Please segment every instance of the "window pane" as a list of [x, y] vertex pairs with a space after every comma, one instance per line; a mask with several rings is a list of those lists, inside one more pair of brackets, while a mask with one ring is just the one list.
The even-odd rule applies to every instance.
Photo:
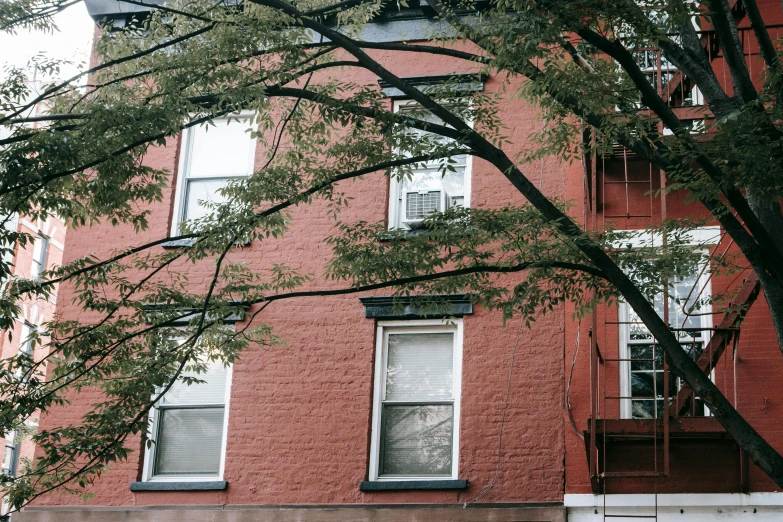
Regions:
[[389, 334], [388, 339], [388, 355], [386, 373], [386, 400], [453, 400], [453, 333], [422, 333], [420, 334]]
[[215, 126], [202, 125], [191, 129], [190, 148], [190, 154], [187, 177], [210, 177], [241, 176], [248, 175], [252, 170], [252, 163], [251, 152], [253, 145], [253, 140], [247, 131], [250, 127], [249, 120], [244, 119], [237, 121], [233, 119], [230, 124], [225, 120], [215, 120]]
[[383, 409], [380, 475], [452, 475], [453, 405], [404, 406], [396, 405], [385, 405]]
[[446, 194], [447, 198], [464, 198], [464, 167], [455, 167], [455, 172], [448, 171], [442, 179], [443, 188]]
[[652, 397], [654, 393], [653, 384], [653, 372], [631, 372], [631, 395], [634, 397]]
[[184, 374], [207, 382], [188, 385], [180, 380], [174, 383], [165, 395], [161, 402], [163, 405], [179, 404], [183, 405], [202, 404], [224, 404], [226, 386], [227, 370], [220, 362], [213, 362], [209, 367], [206, 373], [199, 374], [189, 373]]
[[[677, 380], [673, 373], [669, 371], [668, 378], [669, 385], [668, 388], [668, 395], [670, 402], [676, 396], [677, 390]], [[664, 392], [664, 376], [662, 371], [660, 372], [656, 372], [656, 390], [659, 398], [663, 398]]]
[[632, 414], [632, 418], [653, 418], [653, 402], [655, 402], [651, 400], [637, 401], [633, 401]]
[[183, 215], [183, 220], [188, 220], [200, 218], [210, 214], [212, 210], [203, 204], [207, 203], [217, 204], [225, 202], [226, 198], [217, 191], [227, 185], [228, 180], [224, 179], [219, 180], [208, 180], [188, 181], [186, 187], [186, 191]]
[[218, 475], [221, 456], [224, 413], [224, 407], [203, 409], [168, 409], [160, 410], [158, 420], [159, 425], [155, 451], [155, 475], [172, 475], [189, 474]]
[[[674, 328], [698, 329], [702, 327], [703, 308], [694, 306], [697, 301], [709, 296], [702, 291], [702, 287], [698, 275], [699, 267], [693, 267], [695, 271], [672, 283], [668, 300], [668, 322]], [[652, 337], [646, 327], [633, 309], [629, 305], [628, 310], [629, 316], [628, 320], [632, 323], [629, 328], [630, 339], [643, 339]], [[653, 300], [653, 304], [659, 316], [663, 319], [663, 295], [658, 293]], [[679, 332], [679, 337], [701, 337], [701, 332], [695, 331]]]
[[[652, 352], [653, 353], [652, 345], [629, 345], [631, 358], [631, 371], [646, 370], [653, 370]], [[660, 361], [656, 361], [656, 369], [661, 369]]]
[[43, 261], [42, 258], [46, 250], [45, 245], [46, 239], [42, 236], [38, 235], [36, 238], [33, 245], [33, 249], [30, 273], [30, 279], [38, 279], [40, 273], [44, 271]]
[[[421, 107], [415, 107], [410, 106], [406, 107], [400, 107], [399, 113], [408, 113], [410, 116], [422, 121], [426, 121], [435, 124], [440, 125], [444, 124], [442, 120], [436, 116], [428, 112], [421, 110]], [[406, 133], [415, 136], [429, 139], [431, 144], [453, 143], [453, 140], [425, 130], [413, 128], [407, 128]], [[467, 160], [466, 154], [452, 156], [452, 164], [464, 166]], [[445, 163], [445, 160], [433, 160], [431, 164]]]
[[[682, 278], [682, 281], [676, 281], [673, 285], [669, 302], [669, 320], [673, 327], [678, 328], [700, 328], [702, 325], [702, 316], [685, 314], [699, 314], [701, 310], [697, 307], [691, 310], [698, 298], [705, 297], [704, 295], [700, 295], [701, 287], [700, 283], [697, 277], [699, 273], [691, 273]], [[681, 333], [681, 336], [700, 336], [701, 332], [686, 331]]]

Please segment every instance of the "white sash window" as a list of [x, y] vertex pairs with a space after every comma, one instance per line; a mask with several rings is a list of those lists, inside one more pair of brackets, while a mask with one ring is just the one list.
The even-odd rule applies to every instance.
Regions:
[[198, 374], [184, 374], [206, 382], [188, 385], [180, 380], [175, 382], [151, 412], [148, 436], [153, 443], [145, 455], [145, 480], [221, 479], [223, 473], [231, 375], [231, 369], [218, 362], [211, 362], [206, 373]]
[[372, 459], [370, 473], [370, 480], [438, 479], [457, 478], [460, 386], [461, 379], [462, 323], [458, 320], [451, 325], [438, 321], [400, 321], [380, 323], [378, 329], [374, 414], [373, 419]]
[[[400, 180], [392, 177], [391, 182], [389, 216], [389, 227], [413, 230], [423, 228], [422, 221], [433, 212], [442, 211], [455, 206], [470, 207], [470, 172], [471, 166], [470, 155], [456, 155], [449, 160], [444, 159], [425, 162], [420, 164], [414, 169], [411, 177]], [[404, 113], [416, 110], [415, 118], [436, 124], [443, 124], [440, 119], [432, 115], [421, 114], [421, 109], [409, 102], [396, 102], [395, 107], [396, 112]], [[417, 129], [408, 129], [411, 135], [433, 139], [433, 134]], [[449, 165], [453, 170], [444, 170], [443, 165]], [[435, 141], [443, 142], [446, 138], [439, 138]]]
[[253, 173], [256, 141], [247, 130], [251, 128], [252, 114], [227, 118], [218, 118], [213, 121], [214, 125], [201, 124], [184, 130], [182, 136], [182, 147], [180, 159], [171, 235], [177, 235], [183, 222], [208, 216], [210, 212], [209, 204], [225, 203], [225, 198], [219, 191], [231, 181], [247, 177]]

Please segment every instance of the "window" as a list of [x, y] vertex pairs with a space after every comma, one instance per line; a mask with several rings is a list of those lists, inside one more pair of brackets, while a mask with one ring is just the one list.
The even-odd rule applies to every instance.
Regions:
[[37, 327], [25, 321], [22, 326], [20, 341], [19, 356], [21, 357], [25, 357], [26, 361], [20, 362], [19, 371], [19, 375], [23, 382], [27, 382], [30, 377], [30, 372], [34, 359], [34, 349], [33, 338], [37, 331]]
[[36, 238], [33, 248], [33, 253], [30, 274], [30, 279], [37, 280], [41, 280], [41, 273], [47, 269], [47, 262], [49, 243], [49, 238], [39, 233]]
[[185, 129], [182, 136], [182, 146], [174, 207], [175, 213], [172, 222], [172, 235], [177, 235], [183, 222], [204, 217], [210, 213], [209, 204], [223, 203], [226, 199], [218, 192], [230, 181], [249, 176], [253, 172], [256, 141], [248, 131], [252, 122], [252, 114], [215, 119], [212, 126], [205, 124]]
[[[631, 307], [623, 302], [620, 306], [620, 359], [629, 359], [621, 362], [621, 397], [631, 397], [621, 401], [622, 418], [663, 418], [664, 407], [663, 351]], [[711, 319], [711, 308], [707, 303], [698, 308], [699, 302], [710, 298], [710, 284], [707, 272], [697, 268], [674, 282], [671, 286], [668, 302], [668, 321], [688, 354], [697, 360], [710, 337]], [[668, 395], [671, 401], [681, 386], [680, 379], [669, 372]], [[653, 302], [659, 316], [663, 317], [663, 295], [658, 295]], [[697, 415], [705, 415], [704, 406], [697, 400]]]
[[461, 382], [462, 320], [453, 320], [450, 325], [444, 321], [400, 321], [379, 323], [375, 379], [373, 429], [371, 448], [370, 480], [387, 480], [456, 479], [458, 458], [459, 406]]
[[[444, 175], [441, 166], [446, 160], [439, 160], [427, 162], [414, 169], [411, 179], [398, 180], [393, 176], [391, 180], [391, 198], [389, 210], [389, 227], [413, 230], [421, 228], [423, 220], [430, 214], [436, 211], [443, 211], [453, 206], [470, 207], [470, 159], [468, 155], [459, 155], [453, 157], [449, 164], [455, 171], [446, 170]], [[417, 109], [417, 106], [407, 102], [395, 102], [395, 112], [409, 112]], [[416, 118], [439, 124], [442, 121], [434, 116], [427, 117], [417, 112]], [[414, 136], [433, 136], [429, 133], [416, 129], [409, 129]]]
[[2, 473], [12, 476], [16, 476], [19, 461], [18, 456], [20, 444], [16, 442], [16, 432], [12, 430], [5, 436], [5, 448]]
[[188, 385], [178, 379], [153, 409], [150, 416], [149, 438], [154, 442], [145, 455], [144, 480], [192, 480], [219, 479], [223, 473], [231, 371], [220, 362], [211, 362], [205, 374], [184, 374], [205, 382]]

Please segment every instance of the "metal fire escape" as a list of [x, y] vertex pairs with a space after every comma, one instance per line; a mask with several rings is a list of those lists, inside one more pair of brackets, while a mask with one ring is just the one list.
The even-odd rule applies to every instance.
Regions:
[[[593, 312], [590, 334], [590, 418], [584, 436], [592, 493], [603, 495], [603, 519], [658, 519], [658, 487], [670, 476], [671, 439], [694, 439], [727, 438], [725, 431], [715, 419], [699, 411], [698, 399], [688, 385], [683, 383], [672, 397], [669, 392], [669, 369], [665, 357], [656, 357], [659, 342], [650, 335], [651, 354], [650, 358], [626, 357], [605, 348], [620, 342], [619, 330], [639, 323], [614, 319], [609, 310]], [[591, 219], [590, 226], [597, 231], [607, 228], [607, 220], [624, 220], [632, 227], [642, 221], [645, 225], [664, 220], [667, 214], [665, 190], [660, 190], [658, 210], [653, 199], [656, 189], [666, 187], [666, 175], [621, 147], [616, 145], [611, 152], [598, 158], [594, 155], [586, 163], [587, 213]], [[720, 368], [725, 372], [730, 368], [731, 378], [724, 377], [724, 394], [732, 386], [735, 408], [737, 404], [737, 368], [740, 324], [759, 293], [760, 285], [752, 272], [744, 281], [717, 327], [698, 329], [710, 333], [700, 352], [693, 350], [695, 361], [704, 373], [714, 378], [723, 354], [731, 348], [731, 361], [725, 361]], [[655, 69], [652, 76], [660, 95], [685, 119], [690, 114], [704, 116], [706, 109], [687, 106], [697, 103], [693, 83], [679, 71], [666, 69], [659, 50], [645, 49], [654, 53]], [[652, 368], [652, 396], [646, 397], [624, 395], [618, 384], [623, 365], [643, 363]], [[632, 480], [652, 496], [649, 512], [607, 506], [607, 492], [622, 490]], [[621, 418], [621, 403], [632, 400], [648, 399], [652, 401], [652, 419]], [[632, 444], [647, 456], [618, 467], [610, 456], [617, 443]], [[700, 39], [711, 61], [721, 56], [713, 31], [701, 31]], [[743, 491], [748, 487], [748, 458], [740, 451], [740, 486]], [[663, 291], [663, 320], [669, 325], [668, 291]], [[695, 335], [691, 328], [671, 328], [681, 338]], [[745, 17], [741, 5], [735, 0], [730, 2], [737, 19]], [[658, 372], [662, 373], [662, 390], [658, 389]], [[640, 192], [650, 201], [641, 201]], [[662, 399], [662, 412], [656, 405]]]

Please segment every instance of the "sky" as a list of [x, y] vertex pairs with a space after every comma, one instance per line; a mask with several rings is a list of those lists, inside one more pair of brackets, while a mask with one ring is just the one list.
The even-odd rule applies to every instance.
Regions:
[[84, 3], [80, 2], [55, 15], [55, 22], [59, 30], [52, 33], [48, 33], [37, 31], [20, 31], [14, 35], [4, 32], [0, 32], [0, 75], [4, 75], [7, 65], [23, 66], [29, 62], [30, 58], [38, 54], [44, 54], [48, 57], [62, 59], [74, 62], [62, 67], [58, 77], [51, 79], [65, 79], [85, 69], [89, 56], [94, 27], [94, 23], [88, 14]]

